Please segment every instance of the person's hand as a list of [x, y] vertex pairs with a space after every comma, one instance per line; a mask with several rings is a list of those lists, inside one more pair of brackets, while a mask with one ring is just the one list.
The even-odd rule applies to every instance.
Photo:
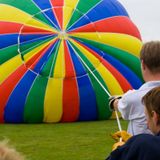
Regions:
[[114, 96], [109, 97], [109, 105], [111, 110], [114, 110], [114, 104], [115, 100], [117, 100], [123, 97], [119, 95], [116, 95]]
[[119, 141], [120, 139], [121, 137], [123, 142], [129, 141], [127, 140], [133, 136], [127, 132], [123, 130], [124, 131], [119, 131], [111, 135], [114, 140]]
[[112, 146], [112, 151], [113, 151], [119, 147], [125, 144], [125, 142], [121, 141], [117, 142]]
[[[113, 151], [119, 147], [125, 144], [126, 141], [128, 141], [128, 139], [132, 137], [132, 135], [123, 130], [124, 131], [119, 131], [111, 135], [114, 140], [116, 140], [116, 142], [112, 147], [112, 151]], [[120, 140], [121, 138], [121, 142]]]

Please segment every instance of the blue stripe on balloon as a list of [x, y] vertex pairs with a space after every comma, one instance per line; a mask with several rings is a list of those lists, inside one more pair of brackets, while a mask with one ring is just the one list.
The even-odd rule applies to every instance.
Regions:
[[46, 52], [36, 65], [33, 70], [34, 71], [37, 73], [41, 73], [40, 72], [43, 68], [52, 54], [56, 53], [52, 51], [57, 47], [55, 46], [57, 46], [59, 41], [58, 41], [52, 45]]
[[126, 79], [134, 89], [137, 89], [143, 84], [139, 77], [129, 68], [123, 64], [118, 60], [111, 56], [106, 53], [103, 58], [107, 61], [119, 71]]
[[76, 77], [83, 76], [86, 74], [87, 74], [85, 70], [85, 69], [76, 55], [73, 49], [69, 44], [68, 46], [72, 60], [73, 61], [76, 73]]
[[60, 30], [60, 28], [59, 23], [58, 23], [55, 15], [53, 11], [54, 10], [48, 10], [44, 12], [50, 19], [54, 24], [57, 29]]
[[137, 89], [143, 84], [139, 77], [130, 69], [118, 60], [106, 53], [105, 53], [99, 49], [87, 43], [80, 40], [77, 39], [79, 38], [73, 38], [75, 39], [86, 46], [94, 51], [100, 56], [101, 56], [115, 68], [121, 73], [121, 76], [122, 74], [124, 78], [125, 76], [125, 78], [130, 84], [134, 89]]
[[17, 44], [18, 40], [17, 41], [18, 37], [18, 34], [3, 34], [1, 35], [0, 36], [0, 49], [13, 45]]
[[16, 87], [13, 91], [9, 98], [9, 99], [5, 108], [4, 115], [5, 122], [10, 123], [23, 123], [24, 121], [24, 110], [26, 99], [30, 89], [31, 88], [34, 81], [37, 75], [30, 71], [27, 71], [27, 72], [24, 76], [20, 81]]
[[42, 34], [28, 34], [30, 35], [21, 34], [20, 37], [20, 43], [22, 43], [26, 42], [26, 45], [28, 40], [28, 43], [37, 42], [35, 41], [41, 40], [45, 40], [52, 37], [55, 37], [57, 35], [49, 34], [44, 34], [46, 35]]
[[79, 42], [89, 48], [95, 52], [100, 56], [103, 57], [104, 53], [105, 52], [103, 52], [97, 48], [87, 43], [80, 40], [78, 39], [80, 38], [75, 38], [73, 37], [71, 38]]
[[[43, 11], [44, 10], [47, 10], [43, 12], [42, 13], [46, 18], [48, 21], [52, 23], [53, 27], [58, 28], [56, 29], [60, 29], [60, 28], [54, 14], [52, 10], [52, 6], [50, 2], [50, 0], [33, 0], [36, 5]], [[48, 10], [45, 9], [51, 9], [47, 11]], [[48, 16], [49, 18], [50, 19], [47, 18]]]
[[79, 119], [77, 120], [81, 121], [96, 120], [98, 118], [98, 114], [96, 102], [96, 96], [92, 85], [90, 80], [89, 79], [88, 75], [85, 75], [85, 76], [77, 78], [78, 86], [79, 90], [80, 102], [80, 110]]
[[68, 45], [68, 46], [72, 60], [75, 70], [75, 71], [77, 75], [77, 81], [79, 90], [80, 104], [80, 109], [79, 120], [82, 121], [92, 120], [96, 120], [98, 115], [97, 114], [96, 97], [94, 90], [88, 75], [85, 70], [82, 64], [76, 55], [76, 54], [71, 45]]
[[53, 7], [52, 6], [50, 2], [50, 0], [33, 0], [36, 5], [42, 10], [48, 9]]
[[119, 5], [121, 4], [119, 3], [114, 0], [104, 0], [96, 6], [86, 14], [80, 18], [77, 22], [70, 27], [69, 30], [70, 31], [74, 29], [85, 25], [89, 23], [104, 19], [115, 16], [128, 16], [128, 15], [126, 11], [122, 6], [123, 5]]

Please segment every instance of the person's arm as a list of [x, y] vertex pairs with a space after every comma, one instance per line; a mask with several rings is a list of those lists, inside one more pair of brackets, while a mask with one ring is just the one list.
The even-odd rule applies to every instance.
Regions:
[[130, 116], [132, 113], [133, 108], [131, 107], [134, 107], [132, 103], [133, 99], [134, 96], [135, 98], [135, 90], [131, 90], [127, 92], [122, 96], [112, 96], [109, 100], [109, 104], [111, 109], [114, 110], [118, 110], [121, 114], [123, 119], [128, 120], [130, 120]]

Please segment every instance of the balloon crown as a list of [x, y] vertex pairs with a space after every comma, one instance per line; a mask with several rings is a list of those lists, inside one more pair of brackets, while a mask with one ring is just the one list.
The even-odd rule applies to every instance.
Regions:
[[64, 40], [62, 39], [67, 39], [68, 37], [67, 33], [65, 32], [67, 31], [59, 31], [58, 36], [58, 38]]

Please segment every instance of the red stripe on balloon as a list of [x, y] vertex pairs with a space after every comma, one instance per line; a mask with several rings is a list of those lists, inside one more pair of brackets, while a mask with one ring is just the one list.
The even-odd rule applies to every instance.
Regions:
[[24, 26], [22, 24], [10, 22], [0, 22], [0, 34], [16, 33], [19, 33], [22, 26], [23, 26], [22, 30], [23, 33], [30, 34], [34, 34], [32, 33], [37, 34], [43, 34], [41, 33], [46, 34], [54, 34], [53, 32], [43, 29], [41, 29], [33, 27], [28, 26]]
[[64, 6], [64, 0], [50, 0], [51, 3], [53, 7], [56, 6]]
[[20, 29], [22, 26], [22, 24], [15, 23], [9, 22], [5, 22], [1, 21], [0, 24], [0, 34], [16, 33], [19, 33]]
[[108, 62], [99, 55], [94, 51], [86, 46], [82, 44], [75, 40], [78, 44], [82, 46], [95, 56], [95, 57], [99, 59], [103, 65], [107, 68], [116, 79], [119, 83], [124, 93], [125, 92], [129, 90], [129, 89], [133, 89], [129, 82], [124, 78], [126, 77], [122, 77], [124, 76], [114, 67]]
[[63, 22], [63, 7], [57, 7], [53, 8], [53, 10], [54, 12], [60, 27], [62, 30]]
[[[79, 98], [77, 82], [75, 77], [76, 77], [75, 71], [73, 65], [66, 42], [64, 42], [64, 46], [65, 60], [66, 76], [63, 82], [63, 115], [61, 121], [64, 122], [70, 122], [77, 121], [77, 120], [79, 116]], [[73, 78], [70, 77], [72, 76]]]
[[65, 58], [65, 77], [67, 78], [76, 77], [76, 73], [74, 69], [74, 65], [73, 65], [71, 56], [70, 55], [69, 51], [67, 47], [66, 40], [64, 43]]
[[127, 92], [128, 90], [133, 89], [129, 82], [125, 79], [126, 78], [122, 76], [124, 75], [120, 75], [122, 74], [116, 70], [112, 65], [105, 60], [103, 60], [102, 63], [111, 73], [117, 80], [119, 83], [123, 91], [123, 92]]
[[41, 33], [46, 34], [55, 34], [55, 33], [47, 30], [33, 27], [27, 26], [23, 26], [21, 33], [24, 34], [34, 34], [32, 33], [37, 34], [43, 34]]
[[141, 40], [141, 36], [137, 28], [134, 24], [128, 17], [122, 16], [117, 16], [119, 17], [115, 17], [104, 19], [99, 21], [93, 22], [84, 26], [78, 28], [70, 32], [96, 32], [94, 31], [101, 32], [106, 32], [121, 33], [130, 35], [136, 37]]
[[34, 68], [42, 57], [43, 57], [46, 52], [57, 40], [55, 40], [50, 44], [49, 44], [40, 51], [35, 55], [27, 62], [26, 61], [26, 66], [32, 70], [34, 69]]
[[16, 86], [19, 81], [23, 76], [27, 70], [27, 68], [23, 65], [21, 65], [18, 69], [7, 78], [0, 86], [0, 123], [4, 123], [4, 113], [5, 107], [9, 98], [10, 95]]

